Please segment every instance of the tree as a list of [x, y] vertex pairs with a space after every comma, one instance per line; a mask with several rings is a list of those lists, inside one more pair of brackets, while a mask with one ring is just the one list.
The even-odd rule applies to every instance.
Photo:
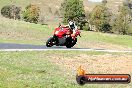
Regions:
[[83, 1], [81, 0], [64, 0], [64, 1], [61, 5], [61, 13], [63, 17], [63, 23], [67, 23], [69, 18], [70, 18], [74, 19], [77, 23], [78, 25], [80, 23], [81, 25], [81, 20], [85, 18], [85, 14], [84, 10]]
[[106, 5], [108, 1], [107, 0], [103, 0], [102, 2], [105, 6]]
[[51, 13], [52, 15], [52, 8], [50, 7], [48, 9], [50, 14]]
[[129, 28], [130, 18], [128, 17], [130, 17], [128, 13], [128, 9], [124, 6], [120, 6], [119, 9], [119, 13], [116, 18], [113, 24], [113, 29], [111, 30], [115, 33], [121, 34], [125, 35], [123, 34], [128, 34], [129, 30]]
[[33, 23], [37, 23], [39, 21], [40, 9], [38, 6], [30, 4], [30, 5], [27, 6], [25, 11], [23, 13], [23, 17], [25, 21]]
[[97, 5], [93, 10], [90, 15], [90, 19], [89, 17], [90, 21], [90, 23], [91, 25], [95, 25], [96, 29], [96, 31], [107, 32], [109, 32], [111, 28], [110, 23], [111, 18], [111, 14], [108, 9], [105, 5], [101, 4], [102, 5]]
[[55, 16], [59, 17], [60, 15], [59, 11], [57, 9], [54, 14], [54, 16]]
[[128, 10], [128, 11], [132, 18], [132, 0], [126, 0], [123, 2], [123, 6], [125, 6]]
[[14, 19], [20, 19], [21, 7], [18, 7], [14, 5], [6, 5], [8, 6], [4, 6], [1, 10], [1, 15], [7, 18]]
[[123, 3], [123, 5], [129, 7], [129, 9], [132, 9], [132, 0], [125, 0]]

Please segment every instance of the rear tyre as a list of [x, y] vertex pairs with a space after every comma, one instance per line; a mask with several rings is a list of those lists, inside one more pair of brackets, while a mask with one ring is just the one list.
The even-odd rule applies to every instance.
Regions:
[[71, 48], [73, 46], [69, 45], [66, 45], [67, 48]]
[[54, 38], [52, 37], [51, 37], [47, 40], [46, 45], [48, 47], [52, 47], [53, 46], [53, 42]]

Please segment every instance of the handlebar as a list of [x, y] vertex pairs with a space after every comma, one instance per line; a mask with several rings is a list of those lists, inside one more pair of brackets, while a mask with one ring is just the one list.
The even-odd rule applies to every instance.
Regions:
[[81, 37], [80, 33], [79, 36]]

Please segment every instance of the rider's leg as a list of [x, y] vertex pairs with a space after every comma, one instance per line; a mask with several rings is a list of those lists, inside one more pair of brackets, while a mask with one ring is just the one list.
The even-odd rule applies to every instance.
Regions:
[[76, 32], [76, 30], [73, 30], [72, 36], [75, 36]]

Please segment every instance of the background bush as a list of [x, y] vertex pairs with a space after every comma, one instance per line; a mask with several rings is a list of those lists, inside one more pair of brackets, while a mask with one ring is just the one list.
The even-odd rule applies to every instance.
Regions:
[[20, 19], [21, 7], [18, 7], [14, 5], [6, 5], [8, 6], [4, 6], [1, 10], [1, 15], [4, 17], [12, 19]]
[[23, 11], [23, 17], [24, 21], [32, 23], [38, 23], [40, 14], [40, 9], [37, 5], [33, 5], [32, 4], [28, 5], [25, 9], [25, 11]]
[[103, 4], [99, 5], [97, 5], [90, 14], [89, 20], [90, 24], [95, 26], [96, 27], [96, 31], [105, 32], [109, 32], [111, 29], [110, 23], [111, 17], [111, 13], [107, 7]]
[[130, 25], [128, 25], [132, 22], [130, 21], [131, 17], [130, 14], [127, 12], [130, 11], [126, 8], [128, 7], [122, 6], [120, 7], [119, 8], [119, 13], [116, 17], [116, 18], [113, 23], [113, 27], [112, 31], [115, 33], [120, 34], [124, 34], [122, 35], [126, 34], [129, 34], [131, 31]]
[[89, 24], [87, 23], [81, 28], [85, 31], [89, 31], [90, 29]]

